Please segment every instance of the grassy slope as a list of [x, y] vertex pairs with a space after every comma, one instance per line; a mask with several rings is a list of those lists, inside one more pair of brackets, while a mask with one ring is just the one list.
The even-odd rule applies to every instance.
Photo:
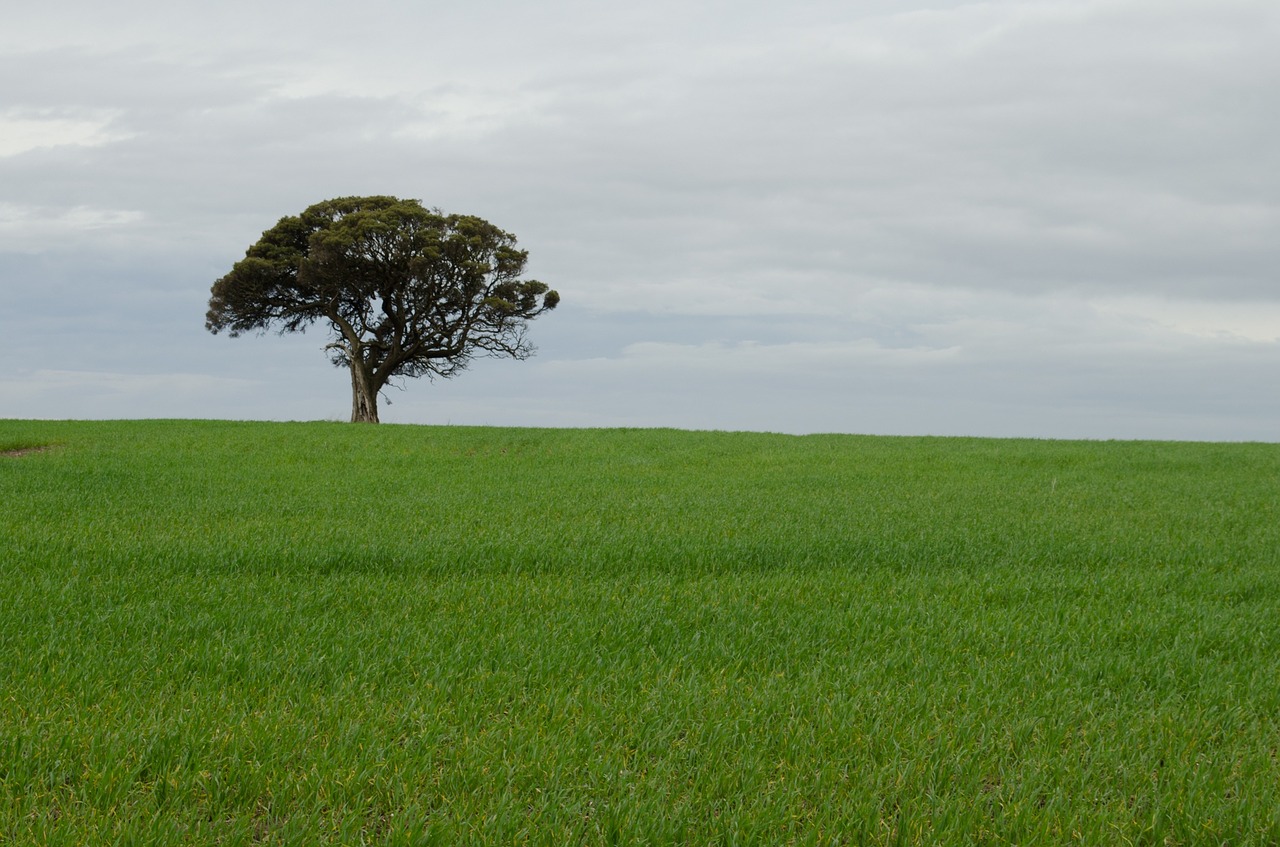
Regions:
[[1275, 843], [1280, 840], [1280, 556], [1280, 446], [811, 437], [660, 431], [524, 430], [205, 422], [53, 423], [0, 421], [0, 448], [55, 442], [59, 448], [0, 462], [0, 843], [131, 843], [586, 842], [809, 843]]

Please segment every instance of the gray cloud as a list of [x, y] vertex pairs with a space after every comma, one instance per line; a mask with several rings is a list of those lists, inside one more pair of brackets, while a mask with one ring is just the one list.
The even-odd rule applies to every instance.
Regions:
[[[618, 9], [569, 0], [537, 5], [491, 2], [446, 8], [373, 0], [355, 17], [315, 4], [57, 4], [26, 8], [0, 35], [0, 349], [26, 375], [0, 385], [0, 413], [93, 416], [129, 384], [177, 385], [184, 373], [208, 391], [154, 390], [146, 415], [217, 415], [232, 391], [259, 417], [329, 417], [344, 412], [343, 380], [315, 351], [322, 337], [214, 340], [200, 329], [209, 285], [276, 218], [338, 194], [391, 193], [486, 217], [521, 236], [535, 274], [561, 289], [567, 305], [533, 329], [544, 353], [531, 364], [486, 363], [452, 385], [414, 386], [394, 398], [390, 419], [549, 423], [602, 422], [769, 428], [1185, 437], [1268, 437], [1280, 418], [1255, 387], [1280, 361], [1267, 316], [1279, 317], [1280, 109], [1274, 105], [1280, 10], [1265, 0], [800, 3], [661, 3]], [[276, 383], [254, 370], [265, 357], [290, 370]], [[62, 372], [58, 402], [37, 385]], [[106, 387], [81, 394], [66, 372]]]

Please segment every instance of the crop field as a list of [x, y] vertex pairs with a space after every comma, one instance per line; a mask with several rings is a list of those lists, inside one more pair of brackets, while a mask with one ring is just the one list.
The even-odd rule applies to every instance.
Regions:
[[1280, 445], [795, 436], [655, 430], [561, 430], [164, 421], [0, 423], [0, 844], [1025, 844], [1280, 845]]

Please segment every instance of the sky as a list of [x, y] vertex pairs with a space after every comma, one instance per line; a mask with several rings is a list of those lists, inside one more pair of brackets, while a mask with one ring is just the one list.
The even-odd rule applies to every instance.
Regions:
[[0, 47], [0, 418], [344, 420], [350, 415], [350, 377], [327, 363], [324, 326], [296, 335], [211, 336], [202, 326], [211, 287], [277, 219], [334, 196], [389, 194], [488, 220], [519, 237], [531, 275], [561, 292], [562, 305], [530, 325], [538, 354], [528, 361], [479, 360], [454, 380], [412, 380], [384, 392], [380, 416], [387, 423], [569, 427], [587, 426], [1052, 438], [1280, 441], [1280, 2], [1269, 0], [650, 1], [639, 5], [583, 0], [352, 3], [47, 0], [7, 11]]

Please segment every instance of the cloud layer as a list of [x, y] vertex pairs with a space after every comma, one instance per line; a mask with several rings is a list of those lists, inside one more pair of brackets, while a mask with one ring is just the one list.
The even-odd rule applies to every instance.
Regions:
[[275, 219], [332, 195], [390, 193], [485, 217], [520, 236], [535, 275], [560, 289], [566, 304], [532, 329], [543, 353], [530, 363], [485, 363], [449, 385], [414, 384], [391, 394], [384, 420], [565, 425], [628, 425], [1048, 436], [1277, 439], [1280, 409], [1263, 388], [1280, 367], [1280, 154], [1277, 150], [1280, 8], [1267, 0], [775, 3], [659, 2], [623, 10], [585, 2], [487, 2], [446, 9], [374, 0], [356, 16], [315, 4], [49, 4], [28, 6], [0, 33], [0, 353], [14, 365], [0, 388], [0, 416], [104, 417], [123, 407], [143, 416], [342, 417], [346, 382], [319, 354], [323, 333], [230, 341], [205, 335], [201, 325], [209, 287]]

